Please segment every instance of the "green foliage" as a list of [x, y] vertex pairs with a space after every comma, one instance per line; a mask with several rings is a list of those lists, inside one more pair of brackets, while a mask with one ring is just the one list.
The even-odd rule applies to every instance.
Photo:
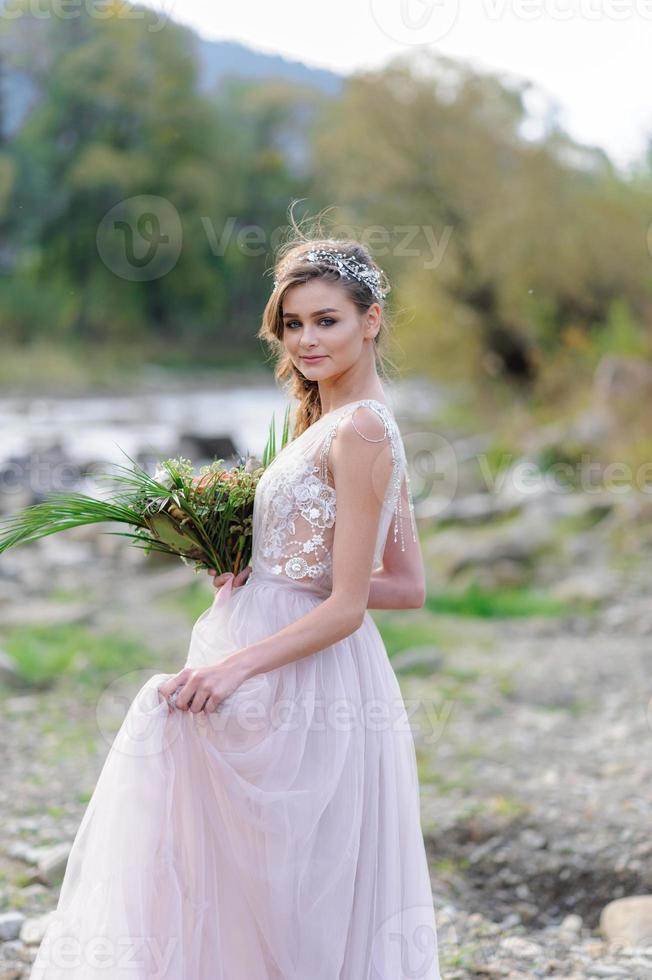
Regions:
[[[272, 413], [268, 433], [268, 437], [262, 457], [262, 465], [266, 468], [277, 454], [276, 427], [274, 413]], [[281, 438], [281, 444], [280, 448], [283, 449], [289, 441], [290, 437], [290, 414], [291, 406], [287, 405], [285, 410]]]
[[49, 626], [19, 626], [6, 631], [3, 640], [3, 648], [15, 663], [18, 673], [25, 682], [36, 687], [48, 687], [61, 678], [74, 676], [76, 682], [89, 687], [96, 686], [98, 682], [128, 670], [147, 666], [153, 662], [153, 655], [136, 639], [116, 633], [100, 635], [83, 626], [75, 624], [60, 624]]
[[160, 600], [160, 604], [166, 608], [172, 604], [181, 611], [190, 623], [194, 623], [202, 612], [210, 606], [215, 594], [215, 590], [207, 576], [205, 584], [196, 579], [189, 583], [185, 588], [177, 590], [172, 596]]
[[[400, 308], [399, 339], [408, 366], [447, 381], [456, 378], [476, 382], [505, 377], [528, 381], [564, 347], [568, 329], [585, 333], [606, 317], [613, 297], [625, 297], [640, 320], [648, 308], [651, 284], [649, 251], [644, 247], [652, 184], [622, 179], [602, 152], [581, 149], [555, 127], [536, 143], [519, 136], [527, 114], [521, 94], [505, 87], [497, 77], [476, 74], [472, 68], [428, 52], [413, 58], [402, 57], [383, 71], [357, 75], [331, 109], [318, 137], [315, 172], [323, 203], [340, 202], [345, 222], [370, 231], [368, 238], [396, 285], [392, 297]], [[355, 138], [362, 118], [373, 139]]]
[[[114, 464], [116, 472], [103, 474], [103, 479], [114, 486], [114, 493], [107, 499], [98, 499], [78, 492], [50, 493], [45, 500], [0, 519], [0, 554], [21, 543], [29, 543], [58, 532], [89, 524], [112, 523], [129, 526], [130, 531], [110, 531], [105, 533], [126, 537], [147, 553], [154, 551], [177, 556], [186, 564], [194, 562], [195, 571], [214, 567], [219, 574], [229, 570], [236, 574], [251, 560], [254, 500], [257, 483], [265, 467], [271, 463], [277, 453], [275, 424], [273, 415], [263, 455], [264, 467], [254, 458], [242, 459], [232, 468], [225, 467], [223, 458], [200, 467], [200, 477], [194, 478], [192, 461], [183, 457], [161, 460], [153, 476], [127, 454], [131, 467]], [[285, 411], [281, 448], [289, 441], [289, 404]]]
[[[253, 352], [255, 331], [250, 318], [269, 286], [261, 281], [266, 250], [248, 251], [238, 237], [250, 221], [246, 212], [251, 202], [250, 186], [278, 201], [265, 215], [252, 211], [258, 221], [270, 218], [269, 227], [281, 223], [285, 170], [281, 158], [274, 173], [267, 168], [267, 184], [251, 179], [282, 115], [283, 93], [271, 94], [255, 109], [262, 131], [249, 156], [238, 156], [239, 133], [248, 131], [237, 112], [197, 92], [197, 71], [186, 30], [170, 22], [161, 30], [152, 30], [153, 12], [134, 17], [88, 15], [88, 5], [79, 9], [77, 18], [31, 17], [26, 0], [24, 14], [0, 25], [14, 65], [28, 75], [41, 93], [37, 105], [10, 144], [0, 167], [0, 192], [6, 189], [5, 219], [15, 261], [13, 295], [0, 291], [0, 318], [9, 320], [12, 335], [21, 343], [43, 334], [88, 343], [110, 339], [130, 343], [149, 336], [172, 349], [182, 339], [197, 361], [209, 352], [247, 346]], [[41, 291], [56, 288], [63, 294], [40, 314], [35, 278]], [[119, 203], [123, 233], [104, 220]], [[26, 57], [36, 34], [44, 48], [39, 60]], [[153, 258], [142, 277], [137, 266], [151, 244]], [[170, 268], [154, 263], [165, 260], [166, 248], [177, 254]], [[1, 179], [12, 167], [21, 173], [20, 182]], [[31, 307], [17, 301], [21, 291], [28, 296], [35, 293]], [[239, 94], [242, 104], [251, 95]]]
[[379, 628], [387, 651], [390, 658], [410, 648], [428, 646], [437, 647], [441, 645], [440, 636], [435, 624], [422, 616], [416, 623], [412, 620], [403, 622], [395, 615], [391, 618], [387, 617], [379, 622]]
[[293, 197], [310, 201], [309, 211], [339, 202], [335, 235], [352, 233], [363, 239], [390, 276], [399, 359], [404, 365], [448, 382], [457, 379], [490, 386], [504, 378], [531, 381], [565, 364], [564, 385], [573, 385], [606, 351], [650, 356], [646, 324], [652, 280], [646, 239], [652, 192], [648, 171], [621, 176], [602, 151], [577, 146], [552, 122], [538, 142], [522, 136], [528, 108], [523, 90], [430, 51], [403, 57], [379, 71], [355, 74], [335, 98], [289, 82], [228, 79], [210, 96], [197, 90], [198, 73], [187, 30], [170, 22], [157, 31], [157, 14], [138, 7], [140, 16], [123, 16], [124, 4], [97, 15], [84, 3], [73, 19], [47, 15], [55, 0], [43, 0], [35, 17], [28, 0], [16, 0], [20, 16], [0, 20], [6, 71], [20, 70], [39, 94], [34, 109], [0, 152], [0, 222], [9, 275], [0, 274], [0, 324], [6, 345], [47, 343], [70, 350], [104, 344], [127, 362], [150, 358], [164, 363], [213, 364], [260, 355], [256, 332], [270, 288], [269, 268]]
[[538, 616], [561, 616], [574, 612], [574, 607], [567, 603], [557, 600], [542, 592], [538, 592], [526, 587], [492, 590], [485, 589], [472, 582], [463, 592], [443, 591], [427, 596], [425, 606], [434, 613], [486, 618], [504, 618]]
[[609, 353], [623, 355], [648, 356], [652, 353], [650, 343], [649, 332], [639, 320], [633, 315], [628, 301], [622, 296], [613, 300], [608, 309], [605, 322], [597, 327], [591, 341], [591, 351], [593, 360], [597, 363], [602, 356]]

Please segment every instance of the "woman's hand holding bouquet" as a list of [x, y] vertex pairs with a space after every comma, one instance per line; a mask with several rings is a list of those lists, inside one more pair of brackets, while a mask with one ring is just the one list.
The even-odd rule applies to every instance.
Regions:
[[[218, 589], [228, 581], [231, 573], [222, 573], [219, 576], [214, 568], [207, 569], [208, 574], [213, 580], [212, 585]], [[233, 579], [233, 588], [238, 587], [246, 583], [252, 569], [251, 565], [247, 565], [244, 569], [237, 574]]]

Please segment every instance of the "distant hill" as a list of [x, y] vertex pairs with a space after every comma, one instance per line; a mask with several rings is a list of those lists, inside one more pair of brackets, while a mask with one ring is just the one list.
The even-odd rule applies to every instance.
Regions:
[[[311, 86], [328, 95], [336, 95], [345, 83], [343, 78], [328, 70], [311, 68], [300, 62], [256, 51], [238, 42], [208, 40], [201, 37], [192, 29], [186, 28], [195, 51], [198, 65], [198, 90], [205, 94], [215, 93], [224, 77], [231, 75], [263, 81], [272, 78], [281, 78], [305, 86]], [[3, 128], [3, 135], [10, 136], [18, 129], [34, 104], [37, 95], [29, 79], [24, 73], [3, 70], [0, 50], [0, 100], [3, 110], [0, 114], [0, 124]], [[0, 11], [6, 1], [0, 0]]]
[[289, 60], [278, 55], [271, 55], [256, 51], [237, 42], [205, 40], [195, 33], [196, 52], [200, 68], [200, 89], [205, 92], [212, 91], [225, 75], [238, 75], [252, 79], [281, 78], [317, 88], [326, 94], [335, 95], [342, 89], [343, 79], [329, 70], [310, 68], [301, 62]]

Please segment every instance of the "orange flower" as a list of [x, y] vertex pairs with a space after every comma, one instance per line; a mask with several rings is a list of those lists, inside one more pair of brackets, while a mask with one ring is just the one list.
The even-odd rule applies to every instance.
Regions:
[[211, 474], [207, 474], [202, 477], [196, 480], [195, 483], [197, 493], [202, 493], [204, 488], [207, 483], [211, 478]]

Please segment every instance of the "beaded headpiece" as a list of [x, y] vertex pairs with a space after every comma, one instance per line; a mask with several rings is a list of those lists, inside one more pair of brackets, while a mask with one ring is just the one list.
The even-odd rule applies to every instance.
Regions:
[[[355, 278], [367, 285], [376, 300], [381, 301], [390, 290], [390, 286], [382, 287], [381, 282], [381, 275], [378, 269], [374, 268], [343, 252], [327, 248], [314, 248], [300, 257], [310, 263], [324, 262], [336, 269], [343, 278]], [[276, 289], [280, 280], [275, 278], [273, 288]]]

